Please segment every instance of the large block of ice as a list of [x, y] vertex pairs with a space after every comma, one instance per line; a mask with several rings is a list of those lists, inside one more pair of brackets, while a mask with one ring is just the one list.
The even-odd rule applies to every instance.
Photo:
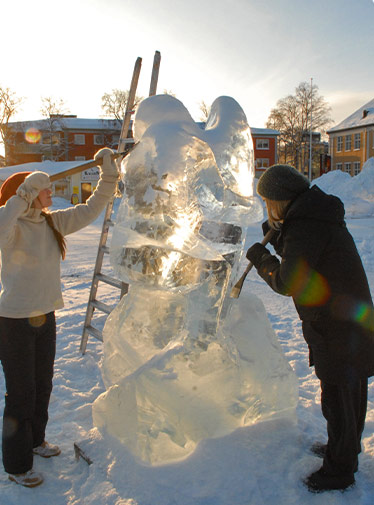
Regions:
[[109, 317], [104, 328], [103, 378], [107, 389], [93, 404], [93, 424], [115, 436], [142, 460], [154, 464], [164, 463], [185, 457], [192, 452], [201, 439], [225, 435], [238, 427], [279, 415], [293, 416], [297, 395], [295, 377], [284, 357], [269, 323], [262, 303], [253, 295], [242, 294], [239, 300], [230, 299], [229, 293], [237, 277], [244, 243], [246, 225], [262, 218], [262, 207], [253, 193], [253, 150], [251, 137], [245, 114], [235, 100], [229, 97], [220, 97], [213, 103], [208, 121], [204, 129], [194, 122], [181, 102], [166, 94], [145, 99], [139, 106], [134, 120], [134, 137], [139, 143], [123, 164], [124, 195], [118, 213], [111, 246], [111, 262], [118, 277], [130, 284], [130, 290]]

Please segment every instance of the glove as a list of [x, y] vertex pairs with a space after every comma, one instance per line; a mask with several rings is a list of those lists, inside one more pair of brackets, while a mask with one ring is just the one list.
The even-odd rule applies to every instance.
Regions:
[[[277, 254], [281, 256], [283, 247], [282, 246], [282, 242], [280, 238], [281, 224], [280, 224], [279, 228], [275, 229], [275, 233], [272, 236], [269, 242], [273, 247]], [[268, 220], [262, 223], [263, 236], [264, 235], [265, 236], [267, 232], [271, 229], [272, 229], [269, 224]]]
[[119, 173], [115, 161], [110, 158], [113, 153], [112, 149], [106, 148], [102, 148], [95, 154], [94, 158], [95, 160], [99, 159], [103, 159], [103, 164], [100, 166], [102, 174], [105, 176], [109, 176], [117, 178], [119, 177]]
[[39, 193], [43, 190], [51, 187], [51, 182], [49, 177], [46, 173], [39, 171], [35, 171], [30, 174], [26, 177], [24, 181], [17, 189], [16, 194], [25, 200], [30, 204], [38, 197]]
[[262, 261], [265, 255], [266, 256], [271, 256], [271, 255], [268, 249], [260, 243], [256, 243], [248, 249], [246, 255], [247, 259], [257, 268], [258, 268]]

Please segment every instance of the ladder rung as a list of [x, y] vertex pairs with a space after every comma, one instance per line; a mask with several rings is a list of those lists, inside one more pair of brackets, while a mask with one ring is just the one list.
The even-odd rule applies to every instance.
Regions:
[[85, 331], [86, 331], [95, 337], [102, 342], [103, 340], [103, 336], [101, 331], [97, 329], [90, 325], [89, 325], [85, 327]]
[[134, 144], [135, 142], [134, 138], [124, 138], [120, 140], [122, 141], [121, 142], [125, 144]]
[[109, 314], [114, 310], [115, 306], [116, 305], [110, 306], [97, 300], [93, 300], [89, 302], [91, 303], [90, 304], [99, 310], [105, 313]]
[[116, 288], [122, 289], [122, 281], [119, 280], [106, 275], [101, 273], [96, 274], [96, 276], [98, 280], [113, 286], [114, 287], [118, 287]]

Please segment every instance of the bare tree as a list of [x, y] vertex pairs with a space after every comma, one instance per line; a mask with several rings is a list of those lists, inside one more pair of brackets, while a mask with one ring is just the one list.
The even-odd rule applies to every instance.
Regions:
[[8, 88], [2, 87], [0, 85], [0, 144], [4, 145], [6, 157], [7, 159], [7, 144], [12, 141], [12, 135], [15, 135], [8, 128], [8, 124], [11, 118], [18, 110], [20, 106], [23, 101], [23, 98], [17, 97], [15, 93]]
[[317, 84], [312, 86], [306, 82], [301, 82], [295, 90], [295, 94], [286, 96], [278, 101], [276, 107], [271, 110], [266, 126], [279, 131], [280, 135], [278, 139], [279, 146], [278, 151], [279, 162], [290, 163], [302, 171], [305, 171], [308, 157], [307, 154], [309, 134], [312, 120], [312, 128], [314, 132], [317, 131], [324, 135], [328, 126], [331, 122], [330, 112], [331, 108], [319, 93]]
[[[114, 118], [121, 122], [125, 115], [125, 113], [129, 96], [129, 91], [126, 91], [118, 89], [114, 89], [109, 93], [105, 93], [102, 97], [102, 103], [101, 107], [104, 112], [104, 116]], [[134, 110], [137, 106], [143, 98], [136, 95], [134, 103]]]
[[164, 89], [163, 92], [163, 94], [165, 94], [173, 97], [176, 98], [176, 94], [171, 90]]
[[52, 160], [59, 160], [66, 152], [68, 148], [68, 140], [64, 133], [64, 125], [63, 118], [69, 112], [63, 100], [51, 97], [45, 97], [41, 99], [42, 101], [42, 105], [40, 111], [45, 120], [45, 124], [46, 126], [43, 132], [42, 144], [41, 147], [44, 158]]
[[200, 112], [201, 112], [200, 121], [206, 122], [209, 116], [210, 112], [210, 105], [209, 107], [203, 99], [199, 104]]

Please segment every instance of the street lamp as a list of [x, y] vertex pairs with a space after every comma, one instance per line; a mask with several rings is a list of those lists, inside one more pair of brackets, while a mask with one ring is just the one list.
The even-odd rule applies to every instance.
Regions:
[[312, 84], [313, 78], [311, 78], [311, 100], [310, 119], [310, 140], [309, 159], [309, 180], [312, 181], [312, 104], [312, 93], [313, 89], [312, 88]]

